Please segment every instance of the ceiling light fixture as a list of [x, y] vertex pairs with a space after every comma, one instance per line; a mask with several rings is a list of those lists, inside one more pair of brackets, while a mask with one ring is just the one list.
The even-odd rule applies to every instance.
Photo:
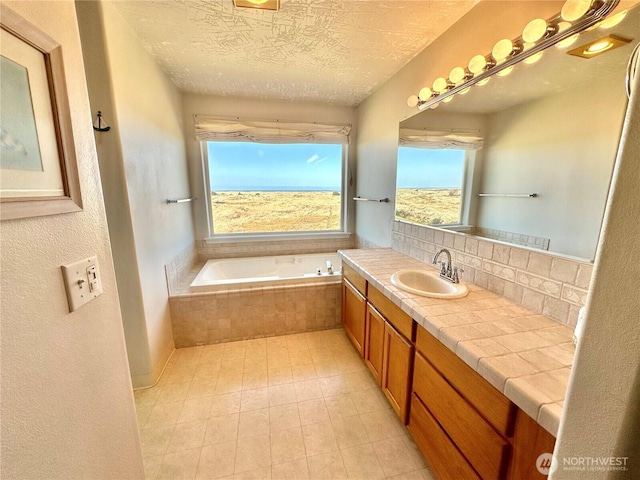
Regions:
[[233, 0], [235, 8], [243, 8], [267, 10], [278, 11], [280, 7], [280, 0]]
[[572, 50], [567, 52], [568, 54], [589, 59], [611, 50], [625, 45], [631, 42], [631, 40], [626, 38], [611, 34], [578, 47]]
[[[419, 110], [434, 108], [442, 101], [475, 85], [485, 85], [493, 74], [509, 75], [515, 64], [530, 59], [527, 63], [531, 64], [539, 60], [544, 50], [550, 46], [567, 47], [576, 41], [580, 32], [593, 26], [606, 25], [605, 17], [613, 11], [620, 0], [566, 0], [560, 13], [548, 20], [536, 18], [526, 25], [521, 36], [515, 39], [502, 39], [495, 44], [490, 55], [475, 55], [469, 62], [466, 69], [459, 67], [452, 69], [448, 79], [441, 77], [434, 81], [431, 88], [423, 88], [419, 95], [411, 95], [406, 103], [413, 108], [417, 106]], [[592, 57], [617, 46], [593, 46], [586, 56]], [[583, 54], [591, 45], [581, 47]], [[627, 44], [627, 39], [620, 39]]]

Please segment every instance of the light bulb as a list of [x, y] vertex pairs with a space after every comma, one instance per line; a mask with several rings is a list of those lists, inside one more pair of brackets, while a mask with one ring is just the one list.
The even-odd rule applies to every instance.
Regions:
[[459, 95], [463, 95], [467, 94], [470, 90], [471, 88], [469, 87], [463, 90], [458, 93]]
[[247, 0], [251, 3], [257, 5], [262, 5], [268, 1], [269, 0]]
[[514, 67], [513, 65], [512, 65], [498, 72], [497, 75], [503, 77], [508, 75], [513, 71]]
[[483, 86], [490, 82], [491, 77], [488, 77], [480, 81], [475, 85], [479, 86]]
[[449, 75], [449, 79], [453, 84], [457, 85], [461, 84], [465, 80], [466, 74], [465, 70], [461, 67], [454, 67], [456, 68], [452, 69]]
[[437, 79], [436, 79], [433, 84], [433, 90], [437, 93], [441, 93], [447, 90], [448, 86], [448, 83], [446, 79], [442, 77], [441, 77]]
[[427, 87], [423, 87], [419, 92], [418, 96], [420, 100], [425, 101], [432, 97], [432, 93], [433, 93], [431, 89]]
[[566, 48], [574, 44], [577, 40], [579, 36], [579, 34], [575, 34], [561, 41], [556, 44], [556, 47], [560, 49]]
[[485, 69], [487, 65], [486, 58], [482, 55], [475, 55], [469, 62], [468, 67], [469, 71], [475, 75], [482, 73]]
[[524, 60], [524, 63], [527, 64], [533, 64], [540, 60], [543, 54], [543, 51], [541, 51], [537, 53], [532, 55]]
[[595, 43], [591, 44], [588, 48], [584, 50], [583, 54], [591, 55], [603, 52], [613, 47], [614, 43], [609, 40], [602, 40]]
[[591, 6], [592, 0], [567, 0], [563, 6], [561, 10], [561, 15], [562, 19], [569, 22], [573, 22], [581, 18], [590, 10]]
[[513, 51], [514, 46], [512, 41], [508, 39], [502, 39], [495, 44], [492, 50], [492, 55], [494, 59], [498, 62], [505, 60]]
[[452, 101], [454, 97], [453, 95], [450, 96], [442, 100], [443, 103], [448, 103]]
[[414, 95], [411, 96], [407, 98], [407, 105], [412, 108], [416, 107], [419, 101], [418, 96]]
[[436, 103], [430, 106], [429, 109], [435, 110], [435, 109], [439, 107], [440, 103], [438, 103], [440, 102]]
[[522, 38], [525, 42], [533, 43], [538, 41], [546, 35], [547, 31], [547, 22], [543, 19], [539, 18], [533, 20], [526, 25], [523, 31]]
[[604, 20], [597, 26], [602, 29], [606, 29], [611, 28], [617, 25], [627, 16], [628, 10], [624, 10]]

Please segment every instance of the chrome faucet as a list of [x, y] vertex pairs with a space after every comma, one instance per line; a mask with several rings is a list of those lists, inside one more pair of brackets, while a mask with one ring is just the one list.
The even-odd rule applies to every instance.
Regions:
[[454, 267], [452, 270], [452, 260], [451, 255], [449, 249], [443, 248], [436, 253], [433, 258], [432, 262], [435, 266], [439, 257], [442, 253], [446, 254], [447, 260], [446, 262], [441, 262], [441, 266], [439, 276], [453, 283], [459, 283], [458, 267]]
[[332, 262], [330, 260], [326, 260], [327, 273], [329, 274], [333, 274], [334, 273], [333, 270]]

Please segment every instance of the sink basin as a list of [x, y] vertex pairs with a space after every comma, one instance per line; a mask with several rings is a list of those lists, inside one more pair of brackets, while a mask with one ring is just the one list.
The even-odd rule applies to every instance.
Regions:
[[443, 279], [439, 277], [437, 271], [411, 270], [401, 270], [394, 273], [391, 277], [392, 284], [405, 291], [419, 295], [434, 298], [446, 298], [451, 299], [465, 297], [468, 293], [467, 286], [461, 283], [455, 284]]

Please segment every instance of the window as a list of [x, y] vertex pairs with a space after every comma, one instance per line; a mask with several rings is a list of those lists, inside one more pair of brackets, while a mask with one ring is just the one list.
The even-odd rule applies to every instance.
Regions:
[[211, 229], [214, 235], [276, 233], [329, 232], [343, 232], [344, 219], [343, 176], [346, 148], [341, 144], [285, 143], [272, 144], [268, 143], [207, 141], [206, 146], [209, 188], [211, 199]]
[[397, 184], [396, 193], [396, 219], [426, 225], [456, 225], [462, 223], [461, 219], [463, 207], [463, 188], [468, 155], [474, 155], [473, 151], [457, 149], [438, 149], [399, 147], [398, 152]]

